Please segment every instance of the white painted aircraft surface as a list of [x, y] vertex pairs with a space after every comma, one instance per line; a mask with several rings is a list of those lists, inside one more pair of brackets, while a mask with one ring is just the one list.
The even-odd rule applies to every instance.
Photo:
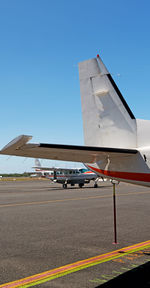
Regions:
[[12, 155], [27, 157], [40, 158], [81, 162], [86, 163], [86, 167], [95, 172], [99, 175], [113, 179], [146, 186], [150, 186], [150, 121], [146, 120], [136, 119], [104, 64], [98, 54], [95, 58], [79, 63], [79, 70], [83, 120], [84, 136], [85, 146], [51, 144], [39, 143], [41, 144], [27, 143], [33, 137], [22, 135], [16, 138], [3, 148], [0, 152], [1, 154]]
[[90, 183], [90, 181], [94, 181], [94, 188], [97, 188], [98, 186], [98, 181], [100, 180], [96, 173], [93, 172], [88, 169], [82, 168], [69, 168], [49, 167], [42, 167], [40, 162], [39, 159], [35, 159], [35, 167], [33, 167], [38, 175], [40, 175], [56, 183], [56, 182], [62, 184], [63, 189], [64, 188], [67, 188], [67, 184], [70, 184], [71, 186], [75, 186], [73, 185], [78, 184], [81, 189], [86, 183]]

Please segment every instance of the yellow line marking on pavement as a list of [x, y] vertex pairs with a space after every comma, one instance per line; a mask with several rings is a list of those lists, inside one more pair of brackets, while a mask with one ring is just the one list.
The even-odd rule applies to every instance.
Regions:
[[20, 287], [25, 288], [37, 285], [63, 276], [95, 265], [112, 260], [116, 258], [122, 257], [127, 254], [150, 247], [150, 240], [143, 242], [130, 246], [113, 251], [100, 255], [83, 260], [79, 261], [47, 271], [37, 274], [18, 280], [0, 285], [0, 288], [15, 288]]
[[[85, 197], [71, 198], [51, 200], [41, 201], [26, 202], [20, 203], [5, 204], [1, 204], [0, 207], [0, 208], [11, 207], [21, 206], [32, 205], [38, 205], [42, 204], [55, 203], [64, 202], [73, 201], [86, 200], [93, 199], [108, 198], [112, 198], [112, 195], [101, 195], [99, 196], [93, 196]], [[132, 195], [145, 194], [150, 194], [150, 192], [148, 191], [146, 192], [134, 192], [130, 193], [118, 194], [117, 197], [124, 196]]]

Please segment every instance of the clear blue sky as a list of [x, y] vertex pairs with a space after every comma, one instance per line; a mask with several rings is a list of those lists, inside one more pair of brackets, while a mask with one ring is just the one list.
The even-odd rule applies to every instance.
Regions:
[[[0, 136], [0, 149], [15, 137], [21, 134], [33, 135], [33, 142], [39, 142], [73, 144], [83, 144], [83, 137], [78, 68], [78, 62], [95, 57], [99, 53], [115, 80], [131, 109], [137, 118], [150, 119], [149, 111], [150, 103], [150, 0], [144, 0], [106, 0], [78, 0], [74, 1], [66, 0], [0, 0], [0, 108]], [[34, 164], [34, 160], [16, 157], [0, 156], [0, 173], [10, 172], [29, 171]], [[59, 164], [50, 161], [42, 160], [43, 165]]]

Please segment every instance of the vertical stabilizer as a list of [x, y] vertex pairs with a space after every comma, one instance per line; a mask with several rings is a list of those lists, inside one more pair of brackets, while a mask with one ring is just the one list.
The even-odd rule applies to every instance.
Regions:
[[127, 148], [136, 147], [136, 121], [134, 116], [110, 74], [101, 59], [98, 54], [97, 58], [95, 58], [79, 63], [79, 67], [80, 87], [81, 93], [82, 111], [83, 121], [84, 135], [85, 145], [89, 145], [93, 146]]
[[35, 166], [40, 168], [41, 167], [41, 163], [40, 163], [39, 159], [36, 158], [35, 161]]

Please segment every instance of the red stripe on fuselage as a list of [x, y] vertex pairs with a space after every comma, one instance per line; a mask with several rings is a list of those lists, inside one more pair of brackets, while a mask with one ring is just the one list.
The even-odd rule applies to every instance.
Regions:
[[128, 172], [124, 172], [112, 171], [99, 169], [88, 165], [88, 167], [96, 172], [97, 172], [106, 176], [116, 178], [128, 180], [138, 181], [145, 182], [150, 182], [150, 173], [138, 173]]

